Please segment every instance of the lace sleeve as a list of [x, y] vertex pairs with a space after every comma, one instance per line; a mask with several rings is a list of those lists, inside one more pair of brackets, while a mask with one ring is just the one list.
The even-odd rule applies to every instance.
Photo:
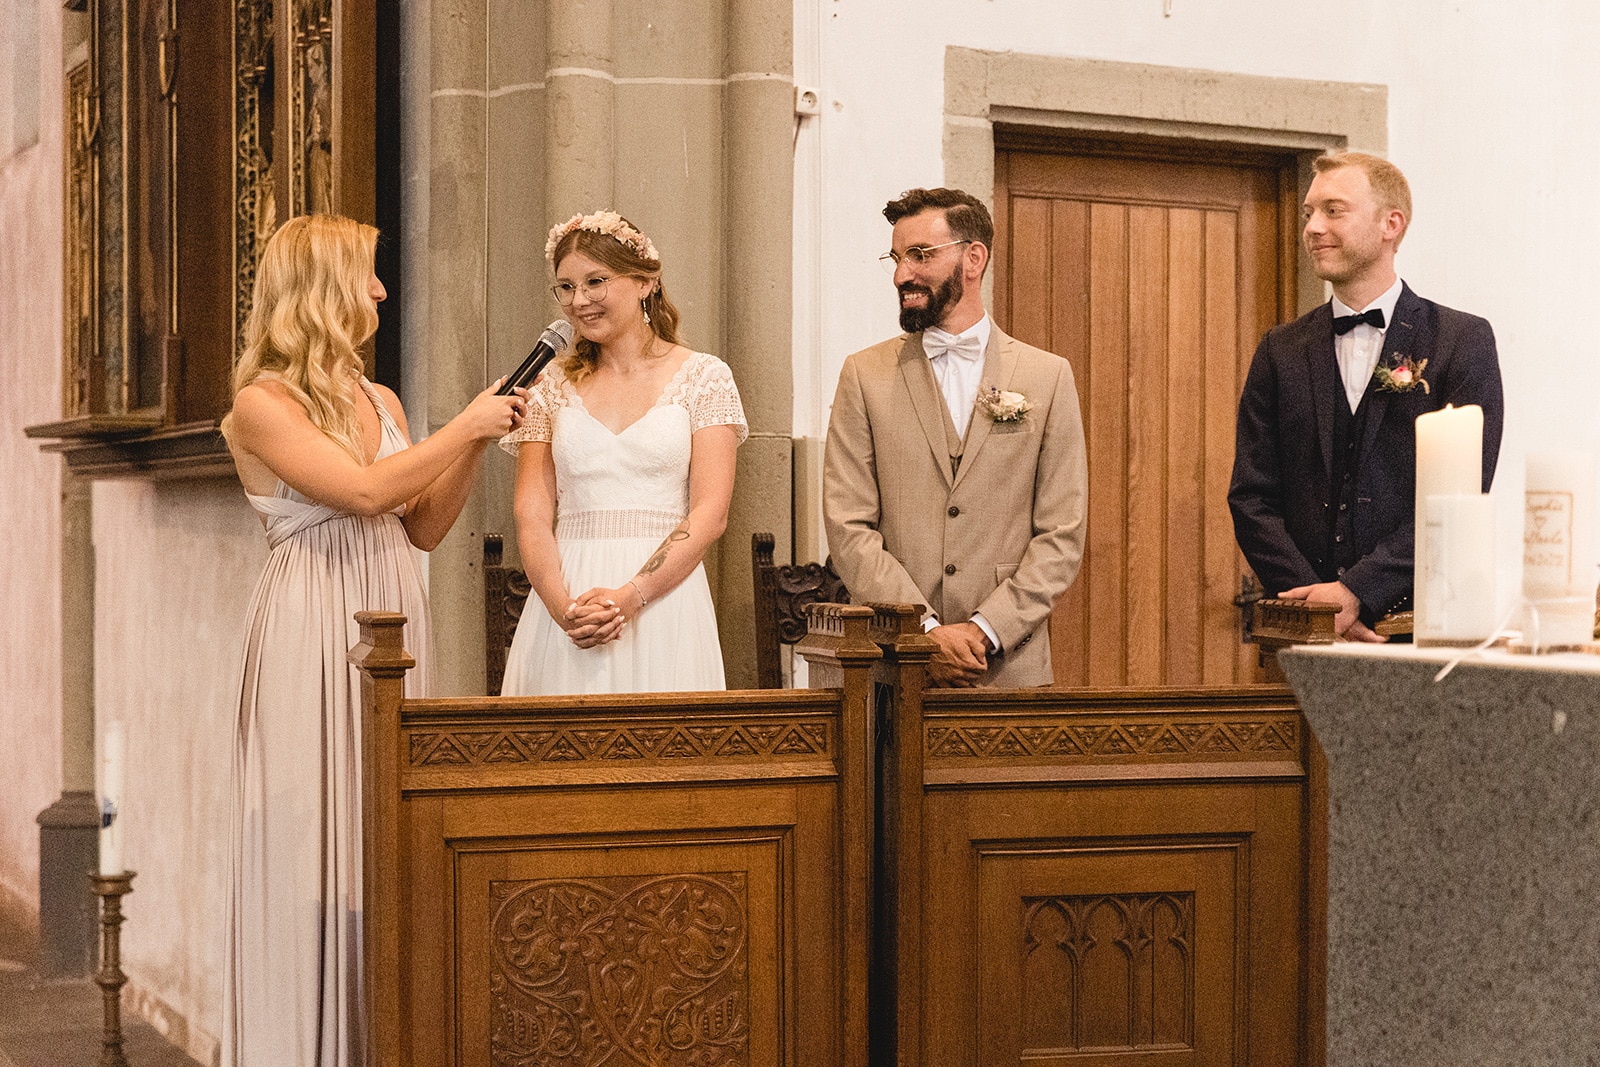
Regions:
[[748, 428], [738, 390], [729, 367], [721, 360], [709, 355], [693, 357], [703, 361], [686, 383], [684, 403], [691, 417], [691, 433], [708, 426], [727, 425], [734, 427], [740, 444], [748, 437]]
[[541, 374], [530, 393], [527, 413], [521, 426], [500, 439], [499, 444], [503, 450], [515, 456], [522, 442], [529, 441], [551, 442], [552, 438], [553, 417], [555, 410], [561, 403], [560, 384], [561, 378], [558, 371], [553, 367]]

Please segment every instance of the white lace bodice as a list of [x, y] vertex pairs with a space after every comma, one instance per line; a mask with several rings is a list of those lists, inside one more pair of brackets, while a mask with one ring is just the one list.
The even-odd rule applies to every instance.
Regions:
[[689, 469], [692, 435], [701, 428], [718, 425], [734, 426], [742, 443], [748, 432], [736, 386], [726, 364], [707, 353], [690, 354], [647, 413], [617, 434], [595, 419], [557, 367], [547, 371], [534, 386], [527, 417], [521, 427], [501, 440], [501, 447], [514, 454], [525, 441], [550, 441], [556, 474], [558, 523], [557, 535], [560, 540], [629, 537], [662, 538], [687, 515]]

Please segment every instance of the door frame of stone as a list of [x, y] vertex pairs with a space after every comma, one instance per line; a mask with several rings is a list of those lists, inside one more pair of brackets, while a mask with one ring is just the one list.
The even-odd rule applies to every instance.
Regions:
[[[1384, 85], [1285, 78], [1143, 64], [982, 50], [949, 45], [945, 53], [945, 103], [943, 145], [946, 185], [968, 190], [994, 208], [995, 126], [1143, 138], [1174, 143], [1199, 142], [1299, 153], [1301, 194], [1310, 186], [1311, 160], [1323, 152], [1347, 149], [1386, 155], [1388, 122], [1387, 89]], [[1297, 274], [1297, 309], [1303, 313], [1327, 299], [1323, 282], [1315, 276], [1302, 248]], [[985, 278], [985, 299], [992, 301], [992, 274]]]

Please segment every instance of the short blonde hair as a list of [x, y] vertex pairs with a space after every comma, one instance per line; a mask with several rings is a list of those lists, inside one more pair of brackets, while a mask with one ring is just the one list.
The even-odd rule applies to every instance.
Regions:
[[1365, 173], [1380, 210], [1385, 211], [1398, 210], [1405, 220], [1395, 246], [1403, 240], [1412, 218], [1412, 199], [1408, 181], [1398, 167], [1381, 157], [1362, 152], [1348, 151], [1320, 156], [1313, 161], [1314, 172], [1321, 174], [1344, 167], [1357, 167]]
[[[256, 274], [252, 305], [243, 330], [244, 350], [232, 376], [233, 395], [259, 380], [277, 380], [306, 410], [311, 422], [360, 462], [364, 463], [360, 426], [348, 386], [363, 372], [363, 362], [356, 348], [374, 333], [379, 323], [367, 285], [373, 273], [377, 229], [341, 216], [313, 215], [291, 218], [266, 242]], [[231, 435], [231, 411], [219, 427], [225, 436]]]

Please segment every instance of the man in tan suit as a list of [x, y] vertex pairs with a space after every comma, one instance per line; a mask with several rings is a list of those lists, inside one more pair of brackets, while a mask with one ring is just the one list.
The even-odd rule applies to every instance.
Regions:
[[884, 209], [893, 227], [892, 250], [882, 258], [893, 268], [904, 335], [851, 355], [843, 366], [830, 420], [825, 458], [824, 515], [833, 562], [855, 602], [900, 602], [926, 605], [925, 627], [939, 647], [929, 667], [935, 685], [1039, 686], [1052, 682], [1047, 621], [1052, 607], [1077, 574], [1084, 544], [1087, 482], [1083, 429], [1069, 362], [1006, 336], [988, 319], [980, 289], [993, 241], [993, 224], [984, 203], [957, 189], [912, 189]]

